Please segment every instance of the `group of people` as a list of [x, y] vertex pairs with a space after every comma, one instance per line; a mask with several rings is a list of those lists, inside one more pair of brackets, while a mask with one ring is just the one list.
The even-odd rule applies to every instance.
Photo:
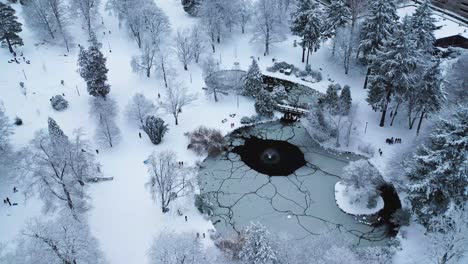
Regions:
[[[20, 62], [17, 58], [17, 53], [15, 52], [13, 52], [14, 58], [8, 61], [8, 63], [10, 63], [17, 62], [15, 63], [20, 64]], [[30, 64], [30, 60], [26, 60], [22, 52], [21, 51], [20, 57], [22, 57], [22, 59], [26, 64]]]
[[386, 143], [391, 145], [394, 144], [401, 144], [402, 141], [401, 138], [397, 138], [391, 137], [392, 138], [387, 138], [386, 141]]
[[284, 113], [284, 116], [282, 117], [282, 121], [289, 122], [295, 122], [299, 120], [299, 116], [295, 114], [291, 113]]
[[[236, 115], [234, 112], [233, 114], [229, 114], [230, 119], [231, 118], [234, 118]], [[223, 124], [227, 122], [228, 120], [229, 119], [225, 118], [221, 121]], [[235, 127], [235, 123], [230, 123], [230, 127], [233, 128]]]
[[[9, 197], [7, 197], [3, 200], [4, 204], [8, 204], [9, 206], [13, 206], [18, 204], [16, 203], [12, 203]], [[14, 193], [18, 192], [18, 191], [17, 187], [14, 187], [13, 190]]]

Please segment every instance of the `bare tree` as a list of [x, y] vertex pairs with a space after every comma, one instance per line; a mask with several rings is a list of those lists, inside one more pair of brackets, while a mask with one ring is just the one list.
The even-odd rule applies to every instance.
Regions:
[[439, 216], [433, 219], [431, 223], [431, 227], [432, 231], [427, 234], [427, 236], [430, 247], [428, 251], [431, 262], [435, 264], [441, 264], [460, 263], [459, 261], [465, 256], [467, 247], [468, 249], [468, 213], [466, 203], [465, 205], [453, 208], [451, 212], [444, 216]]
[[174, 152], [168, 151], [157, 153], [153, 152], [149, 157], [147, 161], [148, 171], [150, 175], [150, 178], [146, 185], [150, 192], [154, 200], [159, 200], [162, 208], [162, 212], [165, 213], [169, 211], [168, 207], [171, 202], [177, 198], [186, 194], [191, 186], [191, 184], [188, 179], [191, 169], [182, 166], [176, 163], [176, 156]]
[[109, 98], [95, 97], [90, 99], [91, 106], [91, 110], [90, 114], [96, 118], [97, 124], [96, 132], [95, 136], [97, 141], [104, 145], [108, 145], [112, 148], [120, 139], [120, 130], [115, 123], [115, 117], [118, 110], [116, 102]]
[[265, 50], [264, 55], [268, 55], [270, 51], [270, 47], [272, 43], [283, 41], [285, 39], [285, 35], [286, 29], [285, 25], [281, 19], [281, 9], [278, 0], [259, 0], [255, 3], [254, 12], [254, 33], [253, 37], [251, 41], [257, 42], [261, 42], [265, 45]]
[[172, 66], [171, 62], [173, 57], [173, 50], [165, 45], [163, 45], [164, 47], [161, 46], [158, 50], [156, 55], [156, 59], [157, 61], [155, 66], [158, 74], [159, 75], [163, 78], [165, 85], [166, 89], [168, 86], [168, 80], [171, 76], [175, 76], [175, 71]]
[[188, 70], [188, 69], [187, 65], [192, 61], [193, 57], [192, 47], [190, 37], [190, 30], [185, 28], [186, 29], [179, 29], [176, 36], [175, 41], [175, 49], [177, 56], [179, 60], [184, 66], [184, 70]]
[[[75, 218], [89, 209], [88, 202], [89, 198], [86, 192], [87, 185], [81, 184], [76, 177], [72, 170], [72, 164], [74, 156], [70, 154], [70, 145], [68, 141], [56, 142], [50, 134], [43, 130], [37, 132], [29, 147], [26, 148], [21, 151], [21, 160], [19, 164], [20, 173], [19, 176], [24, 187], [25, 193], [31, 195], [37, 193], [44, 202], [44, 212], [54, 212], [57, 208], [69, 210]], [[73, 167], [78, 169], [78, 166]]]
[[252, 16], [252, 12], [253, 8], [252, 0], [240, 0], [240, 4], [238, 12], [239, 12], [239, 24], [241, 27], [242, 34], [246, 33], [245, 32], [246, 27], [247, 23], [251, 20]]
[[81, 17], [83, 23], [86, 29], [88, 34], [91, 36], [92, 33], [95, 25], [96, 20], [99, 14], [99, 12], [100, 0], [71, 0], [71, 12]]
[[151, 75], [152, 70], [155, 65], [156, 61], [156, 57], [157, 47], [155, 47], [154, 43], [152, 40], [148, 39], [144, 39], [142, 42], [140, 52], [141, 50], [141, 54], [138, 56], [133, 56], [131, 62], [131, 66], [133, 71], [139, 73], [143, 73], [149, 78]]
[[210, 1], [203, 1], [200, 6], [199, 11], [199, 15], [201, 19], [202, 24], [209, 38], [213, 53], [215, 52], [215, 42], [220, 43], [221, 35], [223, 28], [223, 14], [220, 9], [221, 9], [220, 0], [214, 0]]
[[201, 26], [197, 24], [198, 25], [194, 25], [191, 29], [190, 38], [190, 43], [193, 56], [193, 58], [195, 61], [195, 63], [198, 63], [201, 55], [203, 53], [205, 48], [204, 43], [204, 39], [202, 30]]
[[[11, 164], [10, 158], [12, 157], [12, 148], [10, 142], [10, 137], [13, 133], [12, 125], [10, 123], [9, 118], [5, 114], [2, 108], [1, 101], [0, 103], [0, 175], [5, 176], [9, 170], [7, 169]], [[0, 184], [2, 181], [2, 177], [0, 177]]]
[[71, 36], [68, 30], [69, 18], [69, 9], [64, 0], [32, 0], [27, 2], [25, 10], [26, 14], [25, 18], [28, 24], [30, 24], [37, 31], [44, 36], [43, 32], [47, 32], [51, 39], [55, 39], [55, 32], [58, 32], [62, 39], [67, 51], [69, 51], [69, 47], [71, 40]]
[[128, 105], [126, 111], [127, 116], [130, 121], [136, 122], [138, 123], [140, 128], [144, 125], [145, 119], [148, 115], [155, 113], [157, 111], [157, 107], [141, 93], [138, 93], [133, 96]]
[[214, 262], [203, 248], [203, 247], [199, 240], [189, 233], [178, 233], [167, 231], [163, 231], [154, 241], [149, 251], [150, 264], [188, 264], [207, 263], [205, 264], [214, 263], [226, 263], [224, 262]]
[[21, 232], [22, 236], [15, 251], [8, 258], [11, 263], [23, 264], [30, 263], [40, 264], [61, 263], [65, 264], [90, 263], [102, 264], [107, 263], [99, 247], [97, 239], [92, 236], [88, 225], [86, 221], [77, 221], [66, 214], [53, 220], [43, 221], [37, 219], [33, 219], [28, 223], [26, 228]]
[[182, 111], [183, 107], [188, 105], [198, 97], [194, 94], [190, 94], [185, 86], [181, 83], [176, 81], [176, 82], [169, 83], [169, 85], [166, 90], [166, 99], [161, 106], [167, 111], [172, 114], [175, 120], [175, 125], [178, 125], [178, 119], [179, 115]]

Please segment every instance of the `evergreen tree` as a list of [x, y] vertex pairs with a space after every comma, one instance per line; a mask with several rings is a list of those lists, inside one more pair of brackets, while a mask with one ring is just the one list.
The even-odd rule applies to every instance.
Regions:
[[321, 105], [326, 108], [330, 109], [333, 114], [336, 114], [339, 104], [339, 99], [338, 92], [341, 88], [342, 87], [338, 84], [330, 84], [327, 89], [325, 94], [321, 99]]
[[243, 95], [248, 96], [250, 96], [256, 98], [259, 93], [263, 88], [264, 84], [263, 83], [263, 77], [256, 60], [254, 59], [253, 59], [251, 64], [246, 75], [244, 82], [244, 88]]
[[101, 44], [99, 44], [95, 37], [93, 33], [92, 35], [89, 48], [86, 50], [81, 46], [78, 61], [79, 67], [79, 72], [81, 76], [87, 84], [87, 89], [89, 94], [93, 96], [100, 96], [105, 97], [110, 91], [110, 85], [106, 83], [107, 81], [107, 74], [108, 70], [106, 67], [106, 59], [100, 50]]
[[388, 107], [393, 97], [399, 95], [403, 95], [408, 87], [415, 84], [416, 80], [415, 70], [420, 61], [420, 54], [416, 48], [413, 40], [407, 36], [406, 28], [408, 27], [408, 19], [405, 19], [402, 25], [396, 29], [392, 37], [386, 41], [380, 50], [376, 50], [376, 55], [372, 56], [370, 68], [372, 73], [369, 78], [369, 87], [368, 96], [366, 100], [375, 110], [380, 110], [382, 113], [380, 123], [381, 128], [385, 125], [385, 119]]
[[265, 226], [259, 224], [252, 223], [245, 229], [245, 243], [240, 253], [240, 258], [248, 264], [273, 264], [277, 262], [277, 252], [273, 248], [269, 239], [269, 233]]
[[423, 4], [419, 5], [415, 12], [411, 17], [412, 33], [415, 39], [417, 47], [427, 53], [432, 54], [434, 48], [434, 44], [436, 39], [434, 35], [434, 31], [436, 28], [435, 23], [435, 19], [432, 15], [432, 11], [427, 0]]
[[9, 6], [0, 2], [0, 43], [4, 44], [5, 42], [8, 47], [10, 52], [14, 53], [13, 46], [22, 46], [23, 42], [22, 38], [17, 34], [22, 31], [22, 24], [17, 21], [18, 18], [15, 14], [15, 10]]
[[316, 52], [320, 46], [322, 29], [322, 19], [323, 17], [321, 12], [315, 4], [310, 12], [308, 21], [304, 29], [304, 33], [303, 39], [308, 50], [307, 55], [306, 64], [309, 65], [309, 54], [312, 52]]
[[152, 143], [156, 145], [160, 143], [163, 137], [168, 131], [168, 125], [164, 123], [164, 121], [160, 118], [153, 116], [147, 116], [145, 120], [145, 123], [142, 128], [147, 134], [150, 139]]
[[426, 144], [419, 148], [413, 158], [413, 162], [409, 164], [410, 169], [408, 175], [411, 183], [410, 187], [409, 196], [413, 209], [422, 223], [427, 225], [433, 217], [442, 215], [451, 208], [463, 205], [468, 199], [468, 107], [465, 105], [460, 108], [448, 119], [443, 119], [439, 121]]
[[269, 92], [268, 92], [263, 89], [261, 89], [257, 95], [256, 98], [254, 106], [257, 113], [262, 116], [269, 117], [273, 116], [275, 103], [274, 99], [272, 97]]
[[349, 7], [348, 6], [346, 0], [332, 0], [326, 10], [326, 22], [324, 26], [324, 35], [328, 38], [334, 36], [336, 29], [344, 26], [348, 23], [351, 16]]
[[48, 120], [48, 132], [52, 142], [58, 145], [62, 145], [67, 142], [68, 142], [68, 138], [64, 133], [55, 120], [49, 117]]
[[364, 22], [362, 28], [360, 38], [360, 45], [359, 47], [366, 62], [370, 62], [370, 57], [376, 54], [376, 50], [380, 48], [385, 40], [388, 40], [393, 33], [395, 27], [398, 21], [398, 17], [396, 13], [396, 3], [392, 0], [377, 0], [369, 2], [369, 15]]
[[306, 61], [305, 60], [305, 55], [306, 49], [313, 49], [318, 48], [318, 40], [320, 36], [320, 19], [318, 15], [318, 11], [316, 3], [315, 3], [310, 0], [299, 0], [296, 4], [296, 8], [291, 14], [291, 22], [290, 29], [293, 34], [298, 36], [302, 38], [302, 43], [301, 43], [303, 50], [302, 58], [302, 62]]
[[344, 115], [348, 115], [352, 105], [352, 101], [350, 87], [347, 85], [345, 85], [341, 91], [340, 98], [339, 97], [340, 110], [340, 114]]

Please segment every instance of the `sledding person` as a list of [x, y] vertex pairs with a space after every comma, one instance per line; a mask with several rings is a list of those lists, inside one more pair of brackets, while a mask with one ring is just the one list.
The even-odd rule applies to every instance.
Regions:
[[14, 193], [18, 192], [18, 191], [17, 187], [14, 187], [13, 190]]
[[98, 149], [95, 150], [97, 155], [98, 153], [99, 155], [99, 150]]
[[10, 200], [9, 197], [6, 197], [6, 201], [9, 205], [10, 207], [12, 205]]

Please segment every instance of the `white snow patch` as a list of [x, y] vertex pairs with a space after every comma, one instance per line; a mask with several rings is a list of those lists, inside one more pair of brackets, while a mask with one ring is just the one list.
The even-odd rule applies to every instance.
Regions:
[[365, 203], [353, 203], [350, 199], [350, 192], [351, 192], [350, 188], [346, 189], [346, 185], [342, 181], [338, 181], [335, 185], [335, 199], [337, 204], [340, 209], [349, 214], [356, 215], [368, 215], [376, 213], [381, 210], [384, 206], [383, 200], [379, 195], [376, 206], [373, 208], [368, 208]]

